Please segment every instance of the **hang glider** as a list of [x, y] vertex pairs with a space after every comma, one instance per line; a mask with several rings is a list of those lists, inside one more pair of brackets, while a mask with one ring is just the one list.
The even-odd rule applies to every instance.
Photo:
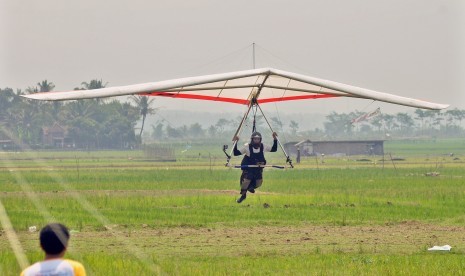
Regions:
[[[449, 105], [429, 102], [395, 95], [362, 88], [299, 74], [271, 68], [263, 68], [250, 70], [176, 79], [157, 82], [89, 90], [77, 90], [66, 92], [50, 92], [30, 94], [22, 96], [30, 99], [56, 101], [65, 100], [72, 100], [131, 95], [140, 95], [188, 99], [207, 100], [240, 104], [248, 106], [234, 137], [241, 133], [243, 125], [252, 109], [255, 115], [259, 109], [273, 133], [273, 130], [260, 107], [261, 104], [283, 101], [340, 97], [349, 97], [374, 100], [419, 108], [437, 110], [447, 108]], [[291, 160], [278, 138], [278, 143], [282, 150], [290, 167], [294, 167]], [[226, 153], [227, 145], [224, 145], [223, 150], [227, 157], [226, 166], [229, 166], [232, 155], [232, 148], [230, 154]], [[277, 168], [284, 168], [281, 166], [271, 166]], [[233, 148], [238, 143], [236, 139]]]
[[156, 82], [89, 90], [77, 90], [65, 92], [49, 92], [29, 94], [22, 96], [30, 99], [56, 101], [96, 98], [130, 95], [142, 95], [175, 98], [218, 101], [246, 105], [251, 105], [252, 102], [260, 104], [283, 101], [340, 97], [349, 97], [375, 100], [395, 104], [420, 108], [438, 110], [446, 108], [450, 105], [429, 102], [395, 95], [362, 88], [304, 75], [271, 68], [257, 69], [177, 79]]

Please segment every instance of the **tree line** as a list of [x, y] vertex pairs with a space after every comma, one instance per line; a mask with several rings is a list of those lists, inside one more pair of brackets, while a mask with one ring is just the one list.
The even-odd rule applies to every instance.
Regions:
[[[230, 119], [220, 118], [213, 124], [207, 127], [205, 127], [198, 123], [194, 123], [190, 125], [184, 125], [177, 127], [175, 127], [165, 120], [159, 120], [156, 124], [151, 126], [152, 130], [151, 134], [147, 134], [144, 138], [154, 140], [191, 139], [206, 139], [210, 140], [214, 139], [228, 139], [232, 137], [239, 125], [242, 119], [241, 115], [234, 118]], [[277, 131], [280, 132], [287, 126], [290, 135], [297, 135], [299, 124], [291, 119], [290, 124], [286, 126], [276, 117], [271, 117], [270, 122]], [[268, 128], [262, 116], [257, 116], [256, 121], [256, 126], [259, 131]], [[245, 124], [245, 128], [251, 128], [253, 118], [248, 118]]]
[[[383, 139], [407, 137], [462, 137], [465, 133], [462, 123], [465, 117], [465, 110], [454, 109], [442, 111], [415, 109], [412, 114], [401, 112], [394, 114], [384, 114], [380, 112], [371, 117], [363, 116], [370, 113], [358, 111], [346, 113], [331, 112], [327, 117], [322, 127], [311, 130], [301, 130], [298, 123], [292, 120], [285, 124], [276, 117], [269, 118], [270, 124], [280, 133], [285, 135], [288, 140], [311, 139], [317, 140], [330, 139]], [[212, 126], [204, 127], [198, 123], [174, 127], [165, 121], [159, 121], [152, 126], [151, 134], [147, 134], [146, 139], [157, 140], [188, 139], [193, 138], [200, 139], [204, 138], [213, 139], [217, 137], [224, 139], [232, 136], [241, 121], [241, 117], [230, 119], [219, 118]], [[256, 119], [257, 130], [269, 129], [261, 116]], [[360, 121], [354, 120], [362, 117]]]
[[326, 137], [339, 138], [345, 138], [357, 136], [362, 138], [370, 136], [383, 138], [392, 136], [397, 137], [458, 137], [463, 136], [464, 132], [462, 122], [465, 117], [465, 110], [460, 110], [457, 108], [443, 111], [437, 110], [431, 110], [415, 109], [412, 115], [403, 111], [395, 114], [378, 114], [368, 120], [363, 120], [353, 124], [353, 119], [364, 115], [363, 112], [358, 111], [347, 113], [341, 113], [333, 112], [328, 115], [324, 124], [324, 130], [320, 130]]
[[[135, 128], [139, 120], [145, 121], [146, 116], [156, 111], [151, 107], [152, 100], [145, 96], [132, 96], [129, 101], [123, 102], [113, 99], [92, 99], [66, 102], [56, 101], [51, 102], [26, 99], [21, 95], [42, 92], [51, 92], [55, 86], [52, 82], [45, 80], [24, 90], [7, 88], [0, 90], [0, 140], [3, 140], [3, 147], [9, 147], [6, 142], [10, 141], [17, 147], [35, 148], [58, 147], [64, 147], [92, 149], [98, 148], [121, 149], [133, 148], [139, 144], [143, 129], [143, 125], [140, 129], [138, 136], [135, 132]], [[51, 145], [43, 140], [46, 131], [56, 125], [65, 130], [65, 136], [60, 145]], [[82, 82], [81, 87], [74, 88], [75, 90], [104, 88], [107, 84], [100, 80], [94, 79], [89, 82]]]
[[[174, 140], [197, 139], [224, 139], [233, 135], [241, 120], [240, 116], [230, 119], [219, 118], [216, 122], [206, 127], [197, 123], [175, 127], [166, 120], [160, 120], [144, 132], [146, 117], [157, 112], [157, 108], [153, 107], [154, 100], [146, 96], [131, 96], [124, 102], [114, 99], [93, 99], [74, 101], [54, 102], [30, 100], [20, 96], [25, 94], [54, 91], [55, 85], [51, 82], [45, 80], [23, 90], [7, 88], [0, 89], [0, 141], [12, 141], [14, 145], [33, 148], [64, 147], [83, 149], [128, 149], [137, 147], [143, 142]], [[323, 127], [310, 130], [301, 130], [298, 123], [292, 120], [285, 125], [277, 116], [268, 119], [275, 130], [287, 136], [287, 140], [308, 139], [339, 139], [370, 138], [383, 139], [387, 137], [425, 136], [434, 137], [458, 137], [464, 134], [462, 123], [465, 117], [465, 110], [454, 109], [442, 111], [416, 109], [412, 114], [406, 113], [388, 114], [378, 113], [374, 116], [353, 122], [357, 118], [364, 118], [365, 112], [357, 111], [346, 113], [331, 112], [327, 117]], [[65, 139], [58, 145], [43, 140], [45, 134], [53, 125], [58, 125], [65, 130]], [[88, 82], [83, 82], [75, 90], [85, 89], [90, 90], [104, 87], [108, 84], [96, 78]], [[258, 129], [266, 129], [265, 120], [259, 116], [256, 120]]]

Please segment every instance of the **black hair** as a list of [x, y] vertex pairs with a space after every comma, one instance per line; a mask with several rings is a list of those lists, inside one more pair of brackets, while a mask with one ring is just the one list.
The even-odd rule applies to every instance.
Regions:
[[64, 251], [67, 247], [68, 241], [70, 237], [69, 231], [64, 225], [57, 223], [51, 223], [42, 228], [40, 232], [40, 243], [44, 251], [48, 254], [55, 255], [60, 253]]

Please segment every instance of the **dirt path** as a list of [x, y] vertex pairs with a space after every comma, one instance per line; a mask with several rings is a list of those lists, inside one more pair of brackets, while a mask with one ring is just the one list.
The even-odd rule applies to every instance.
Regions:
[[[195, 228], [185, 227], [153, 229], [146, 225], [137, 226], [137, 229], [119, 225], [109, 226], [101, 231], [86, 231], [73, 233], [72, 245], [70, 249], [80, 252], [89, 251], [102, 252], [107, 251], [111, 254], [121, 254], [128, 251], [128, 247], [163, 256], [194, 256], [199, 255], [216, 256], [267, 255], [271, 254], [282, 255], [290, 255], [314, 253], [365, 253], [398, 254], [427, 253], [427, 248], [436, 245], [450, 244], [453, 252], [465, 252], [465, 227], [439, 226], [414, 222], [405, 222], [397, 225], [377, 226], [319, 226], [273, 227], [269, 226], [245, 228]], [[24, 248], [34, 249], [37, 245], [37, 233], [20, 232], [19, 235]], [[0, 239], [0, 248], [9, 248], [5, 234], [1, 232]]]

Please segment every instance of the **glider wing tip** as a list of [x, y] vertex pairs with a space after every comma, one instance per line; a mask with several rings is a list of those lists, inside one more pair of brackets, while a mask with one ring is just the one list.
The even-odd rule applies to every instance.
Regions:
[[439, 110], [446, 109], [450, 107], [450, 105], [448, 104], [438, 104], [438, 107], [434, 109]]
[[27, 99], [38, 100], [44, 101], [48, 100], [52, 100], [49, 98], [43, 97], [40, 95], [33, 94], [30, 94], [26, 95], [19, 95], [22, 97]]

